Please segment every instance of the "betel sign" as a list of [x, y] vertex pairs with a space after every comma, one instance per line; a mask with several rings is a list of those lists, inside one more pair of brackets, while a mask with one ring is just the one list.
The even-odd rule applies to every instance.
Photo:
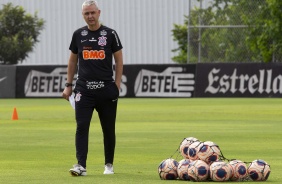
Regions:
[[[65, 83], [67, 78], [67, 67], [57, 67], [59, 68], [54, 68], [53, 71], [49, 72], [44, 72], [35, 70], [31, 70], [28, 74], [24, 85], [24, 92], [26, 97], [61, 97], [63, 91], [65, 87]], [[121, 88], [120, 92], [120, 96], [125, 96], [125, 95], [127, 91], [125, 84], [122, 82], [126, 82], [126, 78], [123, 74], [122, 79]], [[75, 82], [75, 78], [73, 82], [74, 84]]]
[[28, 75], [25, 82], [25, 95], [28, 97], [54, 97], [61, 96], [62, 91], [64, 90], [64, 86], [67, 76], [67, 68], [55, 68], [52, 72], [48, 73], [34, 70], [31, 70]]
[[188, 73], [184, 71], [182, 67], [169, 67], [162, 72], [157, 72], [144, 69], [140, 70], [135, 81], [134, 89], [135, 93], [135, 96], [140, 97], [191, 97], [194, 90], [194, 86], [195, 82], [193, 73]]
[[231, 75], [226, 74], [220, 75], [221, 69], [212, 68], [208, 75], [208, 85], [205, 90], [205, 93], [209, 93], [213, 94], [222, 93], [224, 94], [230, 92], [233, 94], [238, 93], [244, 94], [244, 93], [248, 92], [252, 94], [257, 93], [261, 94], [265, 93], [269, 94], [271, 93], [278, 94], [276, 93], [282, 94], [282, 75], [278, 75], [274, 76], [272, 69], [261, 69], [256, 73], [251, 75], [247, 74], [238, 74], [236, 67]]

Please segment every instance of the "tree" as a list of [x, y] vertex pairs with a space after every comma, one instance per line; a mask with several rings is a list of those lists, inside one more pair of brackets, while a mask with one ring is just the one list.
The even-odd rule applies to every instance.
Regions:
[[25, 59], [28, 55], [28, 53], [32, 51], [35, 43], [39, 41], [38, 38], [40, 32], [43, 28], [45, 23], [43, 19], [39, 19], [36, 12], [33, 16], [26, 13], [22, 6], [13, 6], [12, 3], [7, 3], [9, 4], [3, 5], [3, 10], [0, 10], [0, 64], [17, 64]]
[[[178, 55], [172, 58], [175, 62], [182, 63], [186, 63], [187, 55], [187, 37], [183, 35], [187, 34], [188, 18], [190, 19], [190, 38], [189, 42], [190, 62], [198, 62], [198, 48], [201, 48], [201, 61], [206, 62], [269, 62], [271, 61], [282, 62], [282, 36], [281, 32], [282, 26], [282, 1], [278, 0], [213, 0], [207, 9], [193, 9], [190, 13], [190, 17], [186, 17], [184, 25], [174, 25], [174, 29], [172, 30], [174, 40], [178, 42], [179, 47], [172, 52], [178, 52]], [[201, 20], [201, 25], [213, 25], [213, 28], [201, 28], [201, 37], [199, 37], [199, 17]], [[216, 25], [226, 25], [226, 28], [217, 28]], [[228, 25], [238, 26], [238, 28], [228, 28]], [[246, 28], [240, 28], [241, 25], [246, 25]]]
[[178, 63], [186, 63], [187, 59], [187, 30], [188, 20], [187, 22], [188, 17], [186, 16], [185, 15], [186, 19], [184, 25], [180, 25], [174, 24], [174, 29], [172, 30], [173, 34], [173, 40], [176, 41], [179, 47], [175, 49], [171, 50], [174, 52], [178, 52], [178, 55], [173, 57], [172, 60]]
[[282, 62], [282, 4], [282, 0], [266, 0], [265, 3], [266, 5], [260, 7], [260, 13], [255, 17], [244, 17], [245, 22], [249, 25], [251, 29], [251, 33], [248, 37], [248, 43], [251, 49], [265, 62]]
[[[187, 53], [187, 43], [188, 39], [187, 32], [188, 21], [189, 17], [185, 15], [185, 18], [184, 25], [180, 25], [174, 24], [174, 29], [172, 30], [174, 42], [175, 41], [178, 43], [179, 47], [175, 49], [171, 50], [174, 52], [178, 52], [178, 55], [173, 57], [172, 60], [178, 63], [186, 63], [187, 61], [188, 54]], [[198, 29], [191, 29], [190, 32], [190, 40], [189, 51], [194, 54], [189, 55], [191, 56], [190, 61], [195, 62], [197, 62], [197, 53], [199, 45], [199, 40]], [[191, 12], [191, 14], [190, 25], [194, 26], [198, 24], [198, 20], [197, 18], [200, 13], [202, 17], [203, 17], [202, 22], [204, 25], [208, 25], [210, 23], [211, 19], [212, 16], [208, 14], [203, 14], [201, 10], [196, 9]], [[204, 56], [206, 53], [205, 48], [204, 50], [203, 48]]]

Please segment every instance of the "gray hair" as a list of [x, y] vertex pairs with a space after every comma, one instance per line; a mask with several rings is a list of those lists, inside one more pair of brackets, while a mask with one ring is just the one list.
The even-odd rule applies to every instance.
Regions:
[[85, 6], [89, 6], [94, 4], [97, 8], [99, 11], [99, 7], [97, 1], [93, 0], [87, 0], [85, 1], [84, 1], [82, 5], [82, 10], [84, 7]]

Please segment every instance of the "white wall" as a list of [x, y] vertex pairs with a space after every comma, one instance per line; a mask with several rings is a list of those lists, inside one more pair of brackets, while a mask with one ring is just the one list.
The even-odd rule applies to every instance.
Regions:
[[[162, 64], [173, 63], [171, 58], [176, 54], [170, 51], [176, 48], [177, 44], [173, 41], [172, 34], [173, 24], [184, 24], [184, 15], [188, 15], [188, 8], [189, 0], [102, 0], [98, 0], [102, 12], [101, 13], [100, 21], [105, 25], [114, 29], [118, 32], [123, 45], [124, 59], [124, 64]], [[41, 33], [39, 39], [41, 40], [36, 45], [35, 49], [23, 63], [26, 65], [49, 64], [67, 64], [70, 51], [68, 49], [73, 31], [76, 29], [85, 25], [84, 21], [81, 14], [81, 5], [84, 0], [0, 0], [1, 9], [3, 4], [10, 2], [16, 5], [21, 5], [29, 13], [33, 14], [37, 11], [39, 17], [46, 20], [45, 28]]]

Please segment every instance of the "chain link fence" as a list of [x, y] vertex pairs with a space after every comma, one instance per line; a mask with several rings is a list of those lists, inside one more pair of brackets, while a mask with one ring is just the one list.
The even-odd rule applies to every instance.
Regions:
[[[261, 11], [261, 7], [265, 6], [265, 0], [247, 0], [244, 5], [240, 4], [244, 1], [237, 0], [229, 1], [226, 5], [224, 1], [207, 0], [189, 0], [188, 31], [187, 63], [193, 63], [200, 62], [204, 63], [219, 62], [263, 62], [262, 57], [256, 52], [251, 49], [251, 46], [248, 41], [250, 41], [250, 26], [247, 25], [246, 22], [250, 16], [256, 16]], [[216, 4], [216, 2], [221, 2], [221, 4]]]

